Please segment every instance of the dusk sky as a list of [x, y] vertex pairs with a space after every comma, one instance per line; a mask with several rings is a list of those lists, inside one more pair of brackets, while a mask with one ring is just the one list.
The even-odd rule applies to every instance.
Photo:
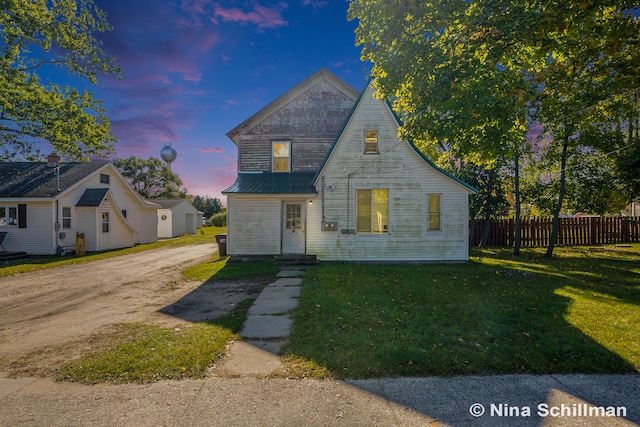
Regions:
[[360, 91], [366, 84], [368, 64], [360, 61], [360, 48], [354, 45], [356, 21], [347, 21], [348, 2], [344, 0], [166, 0], [96, 0], [96, 4], [105, 11], [114, 30], [101, 36], [104, 52], [117, 57], [117, 64], [125, 69], [123, 80], [102, 76], [98, 87], [85, 86], [103, 100], [117, 140], [116, 157], [157, 157], [165, 143], [171, 143], [179, 155], [171, 167], [181, 178], [190, 194], [217, 197], [226, 203], [221, 191], [233, 183], [237, 172], [237, 148], [224, 134], [323, 66]]

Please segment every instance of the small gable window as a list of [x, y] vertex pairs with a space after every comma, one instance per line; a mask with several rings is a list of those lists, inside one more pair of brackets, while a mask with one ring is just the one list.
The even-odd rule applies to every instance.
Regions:
[[291, 144], [290, 142], [273, 142], [272, 169], [273, 172], [290, 172]]
[[378, 148], [378, 130], [365, 130], [365, 148], [364, 153], [379, 153]]
[[100, 183], [107, 184], [111, 183], [110, 182], [110, 175], [106, 174], [100, 174]]

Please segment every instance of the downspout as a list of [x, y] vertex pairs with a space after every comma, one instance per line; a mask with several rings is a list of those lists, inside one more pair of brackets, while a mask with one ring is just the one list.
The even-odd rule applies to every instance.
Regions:
[[322, 215], [322, 225], [324, 228], [325, 218], [325, 196], [324, 192], [325, 190], [325, 178], [326, 177], [322, 176], [321, 185], [321, 195]]
[[348, 174], [347, 177], [347, 234], [349, 234], [350, 224], [350, 178], [351, 174]]
[[55, 218], [54, 231], [55, 235], [56, 253], [58, 256], [59, 254], [59, 201], [57, 198], [55, 201], [55, 211], [56, 209]]

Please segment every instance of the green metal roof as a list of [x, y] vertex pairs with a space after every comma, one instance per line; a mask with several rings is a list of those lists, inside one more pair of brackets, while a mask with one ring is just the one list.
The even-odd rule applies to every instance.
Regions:
[[261, 172], [252, 173], [240, 172], [234, 184], [222, 192], [224, 194], [316, 194], [317, 192], [312, 184], [316, 172], [301, 172], [283, 173]]

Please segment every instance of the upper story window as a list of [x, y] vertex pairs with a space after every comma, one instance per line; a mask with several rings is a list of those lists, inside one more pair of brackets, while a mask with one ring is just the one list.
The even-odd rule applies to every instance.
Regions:
[[378, 130], [365, 130], [365, 146], [364, 153], [379, 153], [378, 146]]
[[100, 183], [107, 184], [111, 183], [110, 182], [110, 175], [106, 174], [100, 174]]
[[356, 233], [366, 233], [377, 234], [388, 233], [388, 218], [389, 214], [388, 203], [388, 189], [375, 189], [371, 190], [356, 190]]
[[272, 157], [272, 172], [290, 172], [291, 168], [291, 142], [273, 142]]

